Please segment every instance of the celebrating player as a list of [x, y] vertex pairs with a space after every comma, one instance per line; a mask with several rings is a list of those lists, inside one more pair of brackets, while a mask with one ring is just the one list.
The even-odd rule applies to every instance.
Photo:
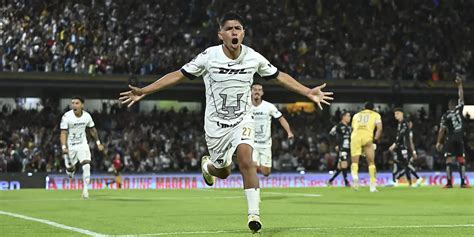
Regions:
[[79, 160], [82, 166], [83, 174], [83, 187], [82, 198], [89, 198], [88, 187], [90, 183], [90, 169], [91, 155], [86, 136], [86, 128], [97, 144], [98, 151], [102, 151], [104, 148], [99, 139], [97, 131], [94, 126], [95, 126], [94, 122], [88, 112], [83, 110], [84, 106], [84, 99], [77, 97], [73, 97], [71, 103], [72, 109], [64, 114], [61, 120], [60, 127], [61, 131], [60, 138], [66, 168], [66, 172], [70, 178], [73, 178], [75, 171], [75, 166]]
[[271, 133], [271, 121], [272, 117], [278, 120], [287, 133], [287, 138], [292, 140], [294, 136], [287, 121], [279, 110], [273, 104], [261, 99], [264, 94], [262, 85], [258, 83], [254, 83], [251, 88], [251, 92], [253, 108], [253, 113], [255, 121], [255, 137], [253, 155], [253, 159], [257, 164], [258, 168], [264, 176], [268, 176], [271, 172], [272, 162], [272, 153], [271, 148], [272, 144]]
[[265, 58], [251, 48], [242, 44], [245, 34], [243, 20], [240, 16], [234, 13], [227, 13], [221, 18], [220, 27], [217, 34], [222, 44], [208, 48], [193, 59], [179, 70], [169, 73], [153, 83], [143, 88], [129, 86], [131, 90], [121, 93], [120, 101], [130, 106], [147, 95], [164, 89], [188, 79], [193, 79], [202, 76], [206, 89], [205, 128], [205, 137], [210, 155], [202, 158], [202, 171], [205, 182], [209, 185], [213, 185], [216, 176], [225, 180], [230, 174], [231, 170], [232, 155], [236, 152], [240, 172], [243, 178], [243, 184], [248, 206], [248, 227], [254, 232], [258, 232], [261, 228], [260, 213], [259, 209], [260, 195], [259, 182], [255, 165], [252, 159], [252, 155], [254, 143], [254, 124], [251, 98], [249, 89], [253, 82], [253, 77], [256, 72], [266, 80], [275, 80], [281, 85], [290, 90], [305, 96], [322, 108], [321, 103], [329, 104], [328, 100], [332, 100], [332, 92], [322, 92], [325, 84], [311, 89], [301, 84], [287, 74], [278, 70]]

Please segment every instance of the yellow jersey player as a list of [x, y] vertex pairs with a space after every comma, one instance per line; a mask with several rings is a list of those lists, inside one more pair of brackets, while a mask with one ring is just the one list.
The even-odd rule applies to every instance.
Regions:
[[[377, 192], [376, 185], [376, 180], [375, 176], [376, 170], [374, 159], [375, 155], [376, 144], [382, 136], [382, 122], [380, 114], [374, 111], [374, 104], [371, 102], [365, 102], [365, 109], [355, 114], [352, 121], [352, 127], [353, 131], [351, 135], [351, 158], [352, 162], [351, 169], [351, 173], [353, 180], [353, 186], [356, 191], [358, 188], [358, 167], [359, 159], [363, 151], [367, 158], [369, 174], [370, 176], [370, 192]], [[374, 136], [374, 131], [376, 128], [375, 137]]]

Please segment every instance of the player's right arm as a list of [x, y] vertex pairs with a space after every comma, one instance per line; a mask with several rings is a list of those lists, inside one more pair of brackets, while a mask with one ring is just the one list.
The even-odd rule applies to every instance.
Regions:
[[458, 87], [459, 104], [464, 104], [464, 100], [463, 87], [462, 80], [460, 76], [457, 76], [456, 80], [455, 78], [455, 81]]
[[437, 141], [436, 145], [436, 149], [439, 151], [443, 150], [442, 149], [442, 142], [444, 138], [444, 136], [446, 132], [445, 119], [445, 115], [443, 115], [441, 119], [440, 126], [438, 133]]
[[123, 103], [121, 104], [127, 104], [129, 108], [136, 102], [140, 100], [147, 95], [151, 94], [160, 90], [168, 88], [177, 84], [181, 82], [186, 78], [184, 74], [179, 70], [172, 72], [167, 74], [151, 84], [145, 87], [141, 88], [136, 87], [129, 85], [130, 90], [125, 92], [120, 93], [121, 98], [120, 96], [119, 100]]
[[208, 62], [209, 54], [207, 50], [198, 55], [188, 63], [181, 68], [181, 69], [167, 74], [148, 86], [141, 88], [135, 87], [128, 85], [131, 90], [124, 92], [120, 93], [121, 98], [120, 96], [119, 100], [122, 101], [122, 104], [128, 104], [128, 107], [130, 107], [136, 102], [140, 100], [147, 95], [173, 86], [184, 81], [187, 78], [192, 80], [202, 75], [206, 70], [206, 66]]

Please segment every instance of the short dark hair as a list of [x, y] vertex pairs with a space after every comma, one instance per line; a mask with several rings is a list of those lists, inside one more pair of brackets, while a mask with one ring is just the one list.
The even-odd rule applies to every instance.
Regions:
[[251, 89], [253, 86], [259, 85], [263, 87], [263, 86], [264, 85], [259, 82], [255, 82], [251, 85]]
[[400, 107], [396, 107], [395, 109], [394, 107], [394, 112], [400, 112], [404, 113], [403, 109]]
[[452, 107], [455, 107], [458, 103], [459, 102], [455, 99], [453, 98], [449, 100], [448, 105]]
[[365, 101], [364, 108], [367, 109], [373, 110], [374, 108], [374, 103], [372, 102], [367, 101], [366, 103]]
[[239, 21], [239, 22], [243, 27], [244, 25], [243, 19], [239, 14], [232, 12], [227, 12], [221, 17], [219, 23], [221, 28], [225, 23], [226, 21], [233, 20]]
[[341, 119], [347, 114], [351, 115], [349, 114], [351, 114], [350, 111], [343, 111], [345, 112], [341, 113], [340, 118]]
[[73, 96], [72, 99], [72, 100], [76, 99], [80, 101], [81, 101], [82, 104], [84, 104], [84, 99], [81, 97], [77, 96]]

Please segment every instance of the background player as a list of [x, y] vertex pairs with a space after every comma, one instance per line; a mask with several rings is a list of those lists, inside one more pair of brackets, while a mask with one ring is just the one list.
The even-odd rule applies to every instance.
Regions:
[[262, 84], [258, 83], [254, 83], [251, 88], [253, 109], [253, 113], [255, 121], [255, 137], [253, 155], [253, 160], [257, 163], [257, 167], [265, 177], [271, 173], [272, 161], [272, 152], [271, 125], [272, 117], [278, 120], [287, 133], [288, 139], [293, 139], [294, 135], [291, 130], [290, 126], [282, 114], [276, 107], [276, 106], [262, 99], [264, 93]]
[[[351, 172], [353, 180], [353, 186], [356, 191], [359, 185], [358, 168], [359, 159], [363, 151], [367, 158], [369, 175], [370, 177], [370, 192], [377, 192], [376, 185], [376, 180], [375, 176], [376, 170], [374, 159], [375, 159], [375, 151], [376, 147], [375, 144], [379, 142], [382, 134], [382, 123], [380, 114], [374, 111], [374, 104], [371, 102], [365, 102], [365, 109], [355, 114], [352, 120], [352, 127], [353, 131], [351, 135], [351, 158], [352, 162], [351, 167]], [[375, 138], [374, 135], [374, 128], [375, 132]]]
[[66, 172], [70, 178], [73, 178], [75, 171], [75, 166], [79, 160], [82, 166], [83, 174], [83, 187], [82, 198], [89, 198], [88, 190], [88, 186], [90, 182], [90, 170], [91, 154], [86, 135], [86, 128], [97, 144], [98, 151], [102, 151], [104, 148], [99, 139], [98, 134], [91, 116], [88, 112], [83, 110], [84, 106], [84, 99], [77, 97], [73, 97], [71, 103], [72, 109], [64, 114], [61, 120], [60, 127], [61, 131], [60, 138], [66, 168]]
[[274, 79], [285, 88], [305, 96], [322, 108], [321, 103], [330, 104], [325, 100], [332, 100], [332, 92], [321, 92], [325, 84], [311, 89], [301, 84], [287, 74], [280, 71], [269, 63], [267, 59], [252, 49], [242, 44], [245, 35], [242, 17], [234, 13], [227, 13], [221, 19], [218, 37], [224, 44], [208, 48], [179, 70], [169, 73], [153, 83], [143, 88], [129, 86], [131, 90], [120, 93], [122, 103], [131, 106], [148, 94], [164, 89], [188, 79], [194, 79], [202, 75], [206, 87], [205, 130], [205, 136], [210, 156], [204, 156], [201, 163], [204, 180], [209, 185], [213, 185], [215, 177], [225, 179], [230, 175], [233, 152], [237, 153], [238, 166], [243, 179], [243, 184], [248, 206], [248, 227], [254, 232], [258, 232], [261, 228], [259, 205], [260, 201], [260, 195], [259, 182], [255, 165], [252, 159], [254, 132], [254, 125], [250, 88], [253, 83], [253, 77], [256, 72], [266, 80]]
[[[413, 133], [411, 128], [408, 123], [404, 118], [404, 111], [400, 108], [394, 108], [394, 118], [398, 121], [396, 139], [394, 143], [389, 147], [389, 151], [394, 154], [394, 167], [393, 178], [395, 183], [404, 174], [406, 175], [408, 183], [411, 187], [412, 183], [411, 178], [411, 174], [413, 174], [417, 180], [416, 182], [416, 186], [419, 186], [422, 180], [418, 175], [412, 164], [412, 159], [416, 159], [417, 155], [413, 140]], [[398, 174], [402, 167], [404, 172]], [[397, 166], [400, 164], [401, 168]]]
[[343, 173], [344, 181], [346, 187], [350, 187], [349, 181], [347, 179], [348, 158], [350, 155], [350, 141], [352, 129], [349, 124], [351, 120], [351, 113], [346, 111], [342, 113], [341, 117], [341, 121], [331, 129], [329, 134], [336, 139], [337, 143], [335, 147], [337, 154], [336, 166], [336, 170], [332, 177], [327, 181], [327, 185], [331, 186], [333, 181], [341, 172]]
[[446, 133], [446, 138], [444, 142], [444, 155], [446, 159], [446, 169], [447, 183], [445, 188], [452, 188], [453, 181], [452, 176], [454, 157], [459, 164], [459, 170], [461, 181], [460, 187], [463, 188], [468, 187], [465, 183], [465, 157], [463, 137], [464, 133], [464, 118], [462, 113], [464, 105], [463, 83], [459, 75], [455, 81], [458, 87], [458, 103], [455, 99], [451, 99], [448, 104], [448, 111], [444, 113], [441, 119], [438, 135], [436, 147], [440, 152], [443, 147], [442, 142]]

